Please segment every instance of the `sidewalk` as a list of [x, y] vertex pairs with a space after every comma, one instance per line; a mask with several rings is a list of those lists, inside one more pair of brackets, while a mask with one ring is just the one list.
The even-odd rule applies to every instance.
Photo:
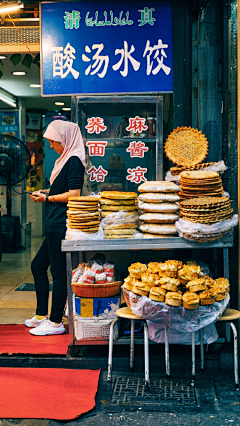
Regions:
[[[205, 373], [199, 373], [200, 362], [197, 349], [196, 365], [197, 369], [195, 388], [191, 387], [191, 347], [170, 346], [171, 370], [172, 377], [166, 380], [163, 345], [151, 345], [150, 352], [150, 391], [144, 391], [143, 345], [136, 345], [134, 373], [129, 371], [129, 347], [119, 348], [114, 348], [112, 384], [107, 382], [107, 347], [98, 348], [90, 347], [79, 348], [81, 352], [78, 357], [67, 360], [57, 359], [57, 366], [68, 368], [102, 368], [97, 396], [95, 409], [79, 418], [68, 422], [60, 422], [52, 420], [26, 419], [0, 419], [0, 426], [67, 426], [134, 425], [144, 426], [171, 425], [184, 425], [189, 426], [204, 425], [240, 425], [240, 392], [235, 391], [232, 360], [232, 351], [230, 345], [225, 344], [219, 352], [207, 353], [205, 359]], [[49, 361], [42, 359], [40, 364], [46, 366], [55, 359]], [[28, 361], [30, 366], [36, 366], [38, 359]], [[3, 363], [3, 358], [0, 358], [0, 367]]]

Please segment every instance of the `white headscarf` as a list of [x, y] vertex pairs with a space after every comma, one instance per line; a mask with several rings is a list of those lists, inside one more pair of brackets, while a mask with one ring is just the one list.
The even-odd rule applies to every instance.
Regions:
[[74, 156], [78, 156], [85, 168], [86, 167], [85, 154], [85, 149], [82, 137], [79, 126], [75, 123], [59, 120], [55, 120], [49, 124], [44, 135], [45, 138], [56, 141], [61, 143], [64, 148], [64, 150], [60, 157], [56, 160], [50, 178], [50, 184], [52, 185], [53, 182], [62, 169], [63, 167], [70, 157]]

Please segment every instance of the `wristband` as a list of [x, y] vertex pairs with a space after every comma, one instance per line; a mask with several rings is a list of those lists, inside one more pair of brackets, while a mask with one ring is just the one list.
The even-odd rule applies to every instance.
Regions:
[[48, 201], [49, 195], [50, 194], [46, 194], [46, 202], [50, 202]]

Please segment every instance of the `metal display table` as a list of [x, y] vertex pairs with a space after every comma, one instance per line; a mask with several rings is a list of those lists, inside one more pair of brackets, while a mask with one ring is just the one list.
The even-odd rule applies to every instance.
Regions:
[[[125, 251], [138, 250], [173, 250], [196, 249], [223, 249], [223, 269], [225, 278], [229, 279], [229, 259], [228, 248], [233, 247], [233, 232], [220, 240], [214, 242], [204, 243], [200, 243], [189, 241], [183, 238], [178, 237], [164, 238], [144, 239], [112, 240], [99, 240], [95, 241], [89, 240], [62, 240], [62, 251], [66, 252], [67, 270], [67, 285], [68, 301], [69, 323], [69, 346], [77, 345], [96, 344], [101, 342], [96, 340], [90, 341], [75, 340], [74, 336], [73, 317], [73, 305], [71, 279], [72, 279], [72, 257], [74, 253], [85, 252]], [[121, 342], [121, 338], [117, 343], [118, 344], [124, 343], [127, 341]], [[108, 343], [106, 339], [104, 343]]]

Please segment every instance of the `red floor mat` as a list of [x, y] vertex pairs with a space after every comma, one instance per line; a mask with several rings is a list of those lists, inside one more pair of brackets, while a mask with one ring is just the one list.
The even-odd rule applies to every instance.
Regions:
[[21, 418], [65, 420], [71, 420], [88, 411], [94, 408], [95, 404], [95, 396], [97, 392], [100, 370], [81, 370], [65, 369], [39, 368], [0, 368], [0, 384], [1, 418]]
[[67, 334], [62, 335], [44, 336], [34, 336], [29, 333], [29, 329], [24, 325], [0, 325], [0, 354], [41, 354], [66, 355], [67, 353], [69, 341], [69, 335]]

